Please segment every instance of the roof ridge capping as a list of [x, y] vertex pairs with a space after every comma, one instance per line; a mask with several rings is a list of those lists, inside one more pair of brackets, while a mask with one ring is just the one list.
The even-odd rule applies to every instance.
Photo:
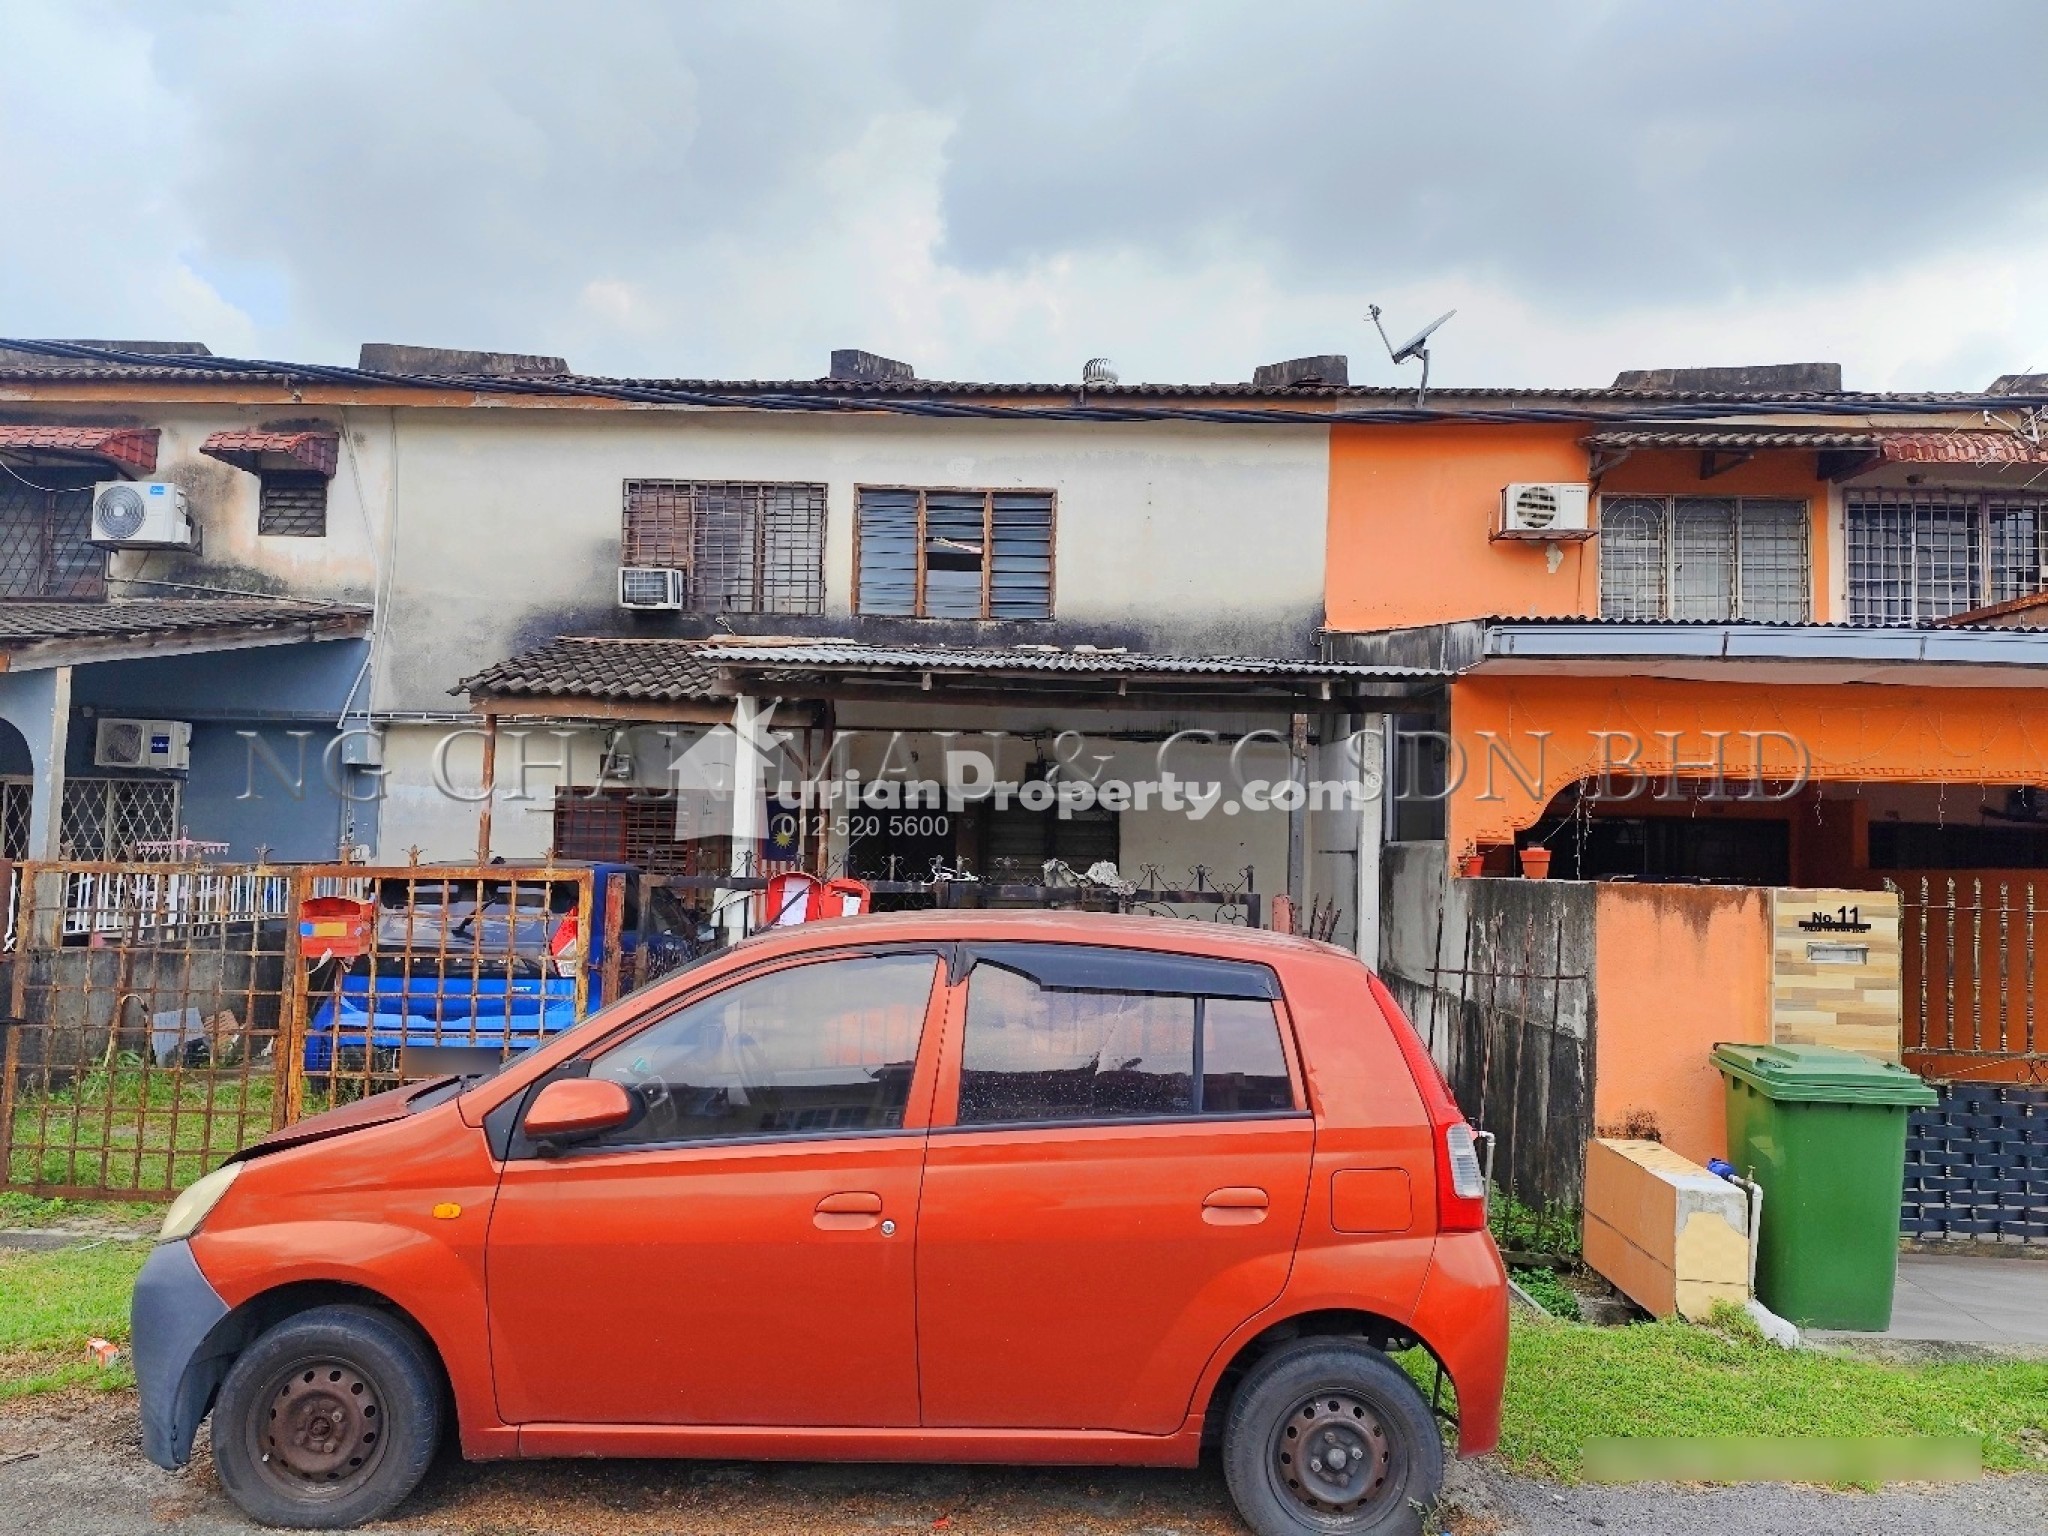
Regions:
[[[154, 356], [170, 359], [214, 356], [205, 343], [192, 341], [113, 340], [72, 338], [40, 338], [52, 345], [60, 347], [76, 347]], [[11, 347], [0, 346], [0, 362], [12, 366], [36, 366], [59, 367], [74, 364], [77, 358]]]
[[367, 342], [361, 345], [357, 368], [365, 372], [434, 377], [439, 376], [521, 377], [570, 375], [572, 371], [565, 358], [559, 356]]
[[1728, 394], [1843, 393], [1842, 370], [1838, 362], [1797, 363], [1626, 370], [1617, 373], [1612, 387], [1619, 390]]

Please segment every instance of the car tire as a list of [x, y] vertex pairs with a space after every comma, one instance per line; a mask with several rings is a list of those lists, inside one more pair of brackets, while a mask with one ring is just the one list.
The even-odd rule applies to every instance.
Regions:
[[1240, 1383], [1230, 1406], [1223, 1434], [1223, 1462], [1227, 1483], [1243, 1519], [1260, 1536], [1412, 1536], [1442, 1492], [1444, 1444], [1429, 1405], [1407, 1375], [1378, 1350], [1353, 1339], [1312, 1336], [1282, 1345], [1257, 1362]]
[[223, 1384], [213, 1413], [213, 1455], [218, 1475], [233, 1501], [260, 1525], [337, 1530], [377, 1519], [394, 1510], [419, 1484], [441, 1439], [443, 1395], [439, 1369], [428, 1347], [413, 1329], [388, 1314], [364, 1306], [330, 1305], [293, 1315], [264, 1332], [238, 1355]]

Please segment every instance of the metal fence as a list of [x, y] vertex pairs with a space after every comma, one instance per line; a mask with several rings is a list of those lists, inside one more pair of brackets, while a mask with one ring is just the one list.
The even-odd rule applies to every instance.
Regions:
[[[292, 878], [299, 943], [292, 1000], [286, 1117], [375, 1093], [408, 1081], [486, 1071], [578, 1022], [607, 994], [586, 966], [597, 905], [590, 869], [506, 865], [369, 867], [340, 864], [297, 867]], [[613, 962], [623, 887], [609, 903]]]
[[[299, 1118], [409, 1081], [492, 1068], [721, 942], [733, 927], [750, 932], [768, 924], [763, 897], [776, 864], [749, 875], [596, 877], [589, 867], [186, 863], [26, 863], [9, 866], [8, 1012], [0, 1077], [0, 1188], [76, 1198], [166, 1198], [251, 1140]], [[1258, 926], [1264, 906], [1249, 877], [1220, 881], [1203, 868], [1176, 884], [1147, 869], [1143, 883], [1050, 868], [1042, 885], [982, 882], [957, 869], [934, 869], [932, 879], [870, 882], [877, 899], [926, 907], [1034, 906], [1168, 914]]]
[[29, 863], [12, 867], [9, 1009], [0, 1074], [0, 1187], [77, 1198], [165, 1198], [250, 1140], [308, 1114], [411, 1080], [492, 1066], [582, 1019], [599, 998], [619, 995], [618, 918], [626, 902], [622, 878], [610, 893], [611, 959], [598, 977], [589, 972], [595, 882], [588, 868]]
[[2027, 1083], [2048, 1082], [2048, 958], [2040, 941], [2039, 925], [2048, 907], [2048, 875], [1964, 874], [1920, 875], [1892, 885], [1901, 898], [1903, 966], [1902, 1049], [1906, 1066], [1935, 1079]]
[[4, 1068], [0, 1070], [0, 1138], [6, 1187], [77, 1197], [161, 1197], [185, 1185], [237, 1147], [283, 1123], [286, 1100], [280, 1039], [294, 990], [292, 926], [282, 911], [265, 912], [260, 890], [288, 891], [289, 877], [257, 865], [175, 869], [158, 866], [32, 863], [17, 866]]
[[1593, 1007], [1591, 967], [1594, 887], [1574, 882], [1447, 879], [1442, 865], [1416, 865], [1419, 882], [1396, 881], [1395, 893], [1413, 892], [1434, 903], [1434, 913], [1415, 913], [1408, 943], [1397, 943], [1381, 973], [1444, 1073], [1469, 1123], [1495, 1137], [1494, 1182], [1509, 1197], [1532, 1208], [1576, 1208], [1581, 1202], [1585, 1141], [1593, 1133], [1590, 1046]]

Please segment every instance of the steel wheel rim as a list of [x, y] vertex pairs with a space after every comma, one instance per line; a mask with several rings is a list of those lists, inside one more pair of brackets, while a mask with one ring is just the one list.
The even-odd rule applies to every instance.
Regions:
[[1326, 1390], [1300, 1399], [1276, 1427], [1269, 1450], [1268, 1467], [1276, 1489], [1302, 1513], [1319, 1523], [1341, 1527], [1361, 1512], [1377, 1508], [1397, 1492], [1401, 1481], [1396, 1476], [1397, 1448], [1380, 1416], [1369, 1403], [1352, 1392]]
[[272, 1378], [246, 1432], [251, 1461], [268, 1481], [298, 1498], [334, 1499], [346, 1496], [366, 1483], [381, 1465], [389, 1439], [383, 1395], [372, 1376], [343, 1359], [325, 1357], [300, 1361]]

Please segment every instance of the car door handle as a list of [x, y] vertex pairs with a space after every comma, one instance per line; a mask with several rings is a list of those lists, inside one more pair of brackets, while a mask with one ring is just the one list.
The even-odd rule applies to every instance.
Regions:
[[1265, 1190], [1255, 1187], [1224, 1187], [1210, 1192], [1202, 1202], [1203, 1220], [1214, 1225], [1247, 1225], [1264, 1221], [1270, 1201]]
[[814, 1225], [823, 1230], [859, 1230], [871, 1228], [878, 1224], [884, 1205], [879, 1194], [865, 1191], [849, 1191], [829, 1194], [818, 1202], [814, 1212]]

